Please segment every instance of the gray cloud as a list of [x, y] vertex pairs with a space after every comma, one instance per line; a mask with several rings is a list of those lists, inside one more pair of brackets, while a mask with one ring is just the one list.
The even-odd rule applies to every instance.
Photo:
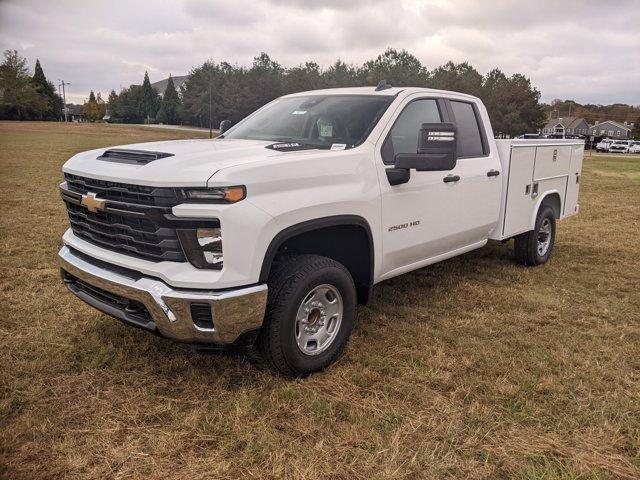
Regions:
[[358, 64], [379, 54], [387, 47], [406, 49], [418, 57], [430, 70], [449, 60], [470, 62], [483, 74], [497, 66], [507, 73], [524, 73], [542, 91], [543, 99], [568, 98], [583, 102], [607, 103], [620, 102], [640, 104], [640, 25], [640, 1], [620, 0], [615, 10], [600, 0], [584, 0], [578, 4], [545, 0], [540, 1], [404, 0], [371, 1], [309, 0], [163, 1], [144, 0], [81, 1], [0, 0], [0, 49], [18, 49], [33, 65], [39, 57], [49, 79], [55, 82], [61, 77], [72, 83], [68, 90], [73, 101], [81, 101], [91, 89], [107, 95], [108, 91], [140, 82], [146, 69], [154, 82], [172, 74], [184, 74], [207, 59], [250, 66], [253, 57], [263, 50], [286, 67], [312, 60], [325, 67], [339, 58], [346, 62]]

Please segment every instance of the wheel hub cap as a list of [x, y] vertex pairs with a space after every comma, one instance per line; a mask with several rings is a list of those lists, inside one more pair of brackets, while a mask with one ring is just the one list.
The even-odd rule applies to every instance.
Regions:
[[295, 330], [296, 342], [300, 351], [306, 355], [316, 355], [324, 351], [333, 343], [339, 330], [343, 314], [343, 305], [342, 298], [338, 290], [332, 285], [325, 284], [314, 288], [305, 296], [297, 312]]
[[549, 248], [551, 242], [552, 230], [551, 221], [545, 217], [539, 229], [537, 240], [537, 250], [539, 256], [544, 256], [547, 252]]

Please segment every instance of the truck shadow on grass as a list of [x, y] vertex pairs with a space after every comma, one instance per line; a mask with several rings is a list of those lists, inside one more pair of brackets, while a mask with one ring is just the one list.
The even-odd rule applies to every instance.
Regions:
[[[511, 246], [495, 243], [490, 243], [485, 247], [380, 283], [374, 287], [372, 298], [367, 306], [358, 306], [353, 333], [356, 337], [366, 331], [369, 339], [389, 334], [388, 330], [399, 318], [405, 323], [415, 321], [414, 311], [424, 311], [436, 314], [446, 309], [448, 316], [465, 309], [465, 301], [458, 305], [457, 292], [460, 288], [473, 289], [486, 284], [488, 279], [496, 279], [501, 282], [508, 281], [510, 276], [517, 276], [521, 268], [513, 263], [513, 255]], [[90, 354], [94, 357], [87, 365], [123, 372], [144, 369], [148, 374], [163, 376], [197, 375], [200, 381], [224, 383], [232, 387], [264, 374], [271, 375], [271, 371], [255, 352], [219, 351], [197, 351], [192, 347], [155, 336], [144, 331], [130, 328], [105, 315], [99, 315], [100, 320], [83, 337], [101, 352], [97, 361], [95, 351]], [[75, 344], [80, 356], [87, 355], [86, 347], [81, 339]], [[80, 358], [77, 363], [87, 366]], [[346, 351], [354, 349], [352, 345]]]

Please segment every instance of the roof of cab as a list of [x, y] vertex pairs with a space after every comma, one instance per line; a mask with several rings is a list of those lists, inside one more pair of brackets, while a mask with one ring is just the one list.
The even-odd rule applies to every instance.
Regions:
[[402, 92], [407, 95], [415, 93], [424, 93], [435, 96], [445, 96], [468, 97], [466, 98], [477, 100], [477, 97], [470, 95], [458, 92], [417, 87], [391, 87], [376, 91], [376, 86], [368, 86], [364, 87], [358, 87], [336, 88], [307, 91], [299, 92], [286, 95], [283, 97], [291, 97], [313, 95], [361, 95], [384, 96], [395, 96]]

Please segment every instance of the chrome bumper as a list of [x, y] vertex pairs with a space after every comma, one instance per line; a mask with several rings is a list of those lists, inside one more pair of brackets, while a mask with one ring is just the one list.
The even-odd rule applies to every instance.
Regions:
[[[60, 266], [67, 276], [66, 282], [71, 292], [90, 305], [129, 324], [152, 331], [157, 330], [161, 335], [181, 342], [213, 344], [231, 344], [246, 332], [257, 329], [262, 325], [267, 299], [267, 288], [265, 284], [231, 290], [220, 291], [176, 289], [159, 280], [141, 275], [101, 262], [94, 263], [84, 255], [79, 255], [65, 245], [59, 252]], [[209, 304], [212, 312], [213, 328], [203, 328], [196, 325], [191, 317], [191, 303]], [[132, 300], [144, 305], [151, 318], [147, 321], [134, 318], [128, 310], [119, 306], [117, 301], [109, 302], [109, 293], [116, 299]], [[78, 279], [99, 293], [93, 295], [85, 289], [74, 288], [74, 281], [69, 279]]]

